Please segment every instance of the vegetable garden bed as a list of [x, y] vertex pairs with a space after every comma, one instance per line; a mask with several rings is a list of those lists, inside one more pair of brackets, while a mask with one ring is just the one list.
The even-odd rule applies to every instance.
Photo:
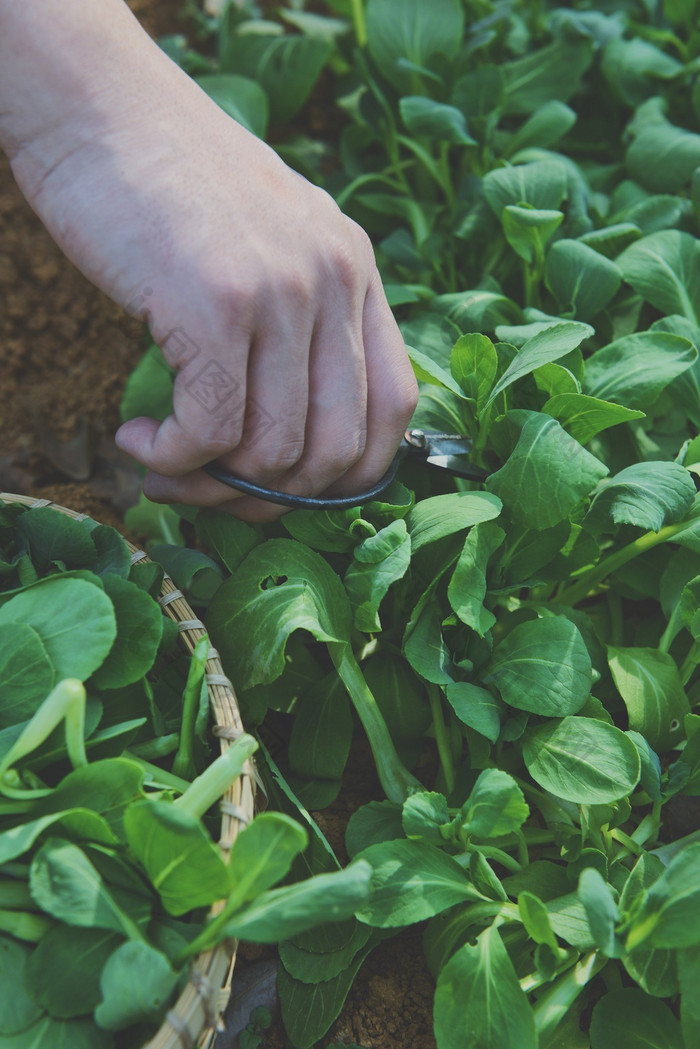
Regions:
[[[449, 485], [408, 467], [385, 497], [361, 509], [323, 514], [295, 512], [273, 527], [253, 528], [212, 512], [142, 506], [129, 518], [162, 542], [153, 549], [202, 615], [240, 696], [246, 726], [288, 738], [287, 748], [259, 762], [270, 804], [305, 824], [312, 838], [295, 873], [336, 869], [336, 858], [305, 812], [335, 805], [356, 728], [366, 732], [386, 799], [361, 806], [347, 824], [346, 851], [372, 865], [372, 888], [353, 919], [281, 943], [278, 986], [287, 1039], [298, 1049], [329, 1044], [328, 1029], [363, 958], [398, 929], [421, 922], [425, 955], [436, 980], [434, 1026], [438, 1049], [633, 1048], [652, 1039], [660, 1049], [694, 1049], [700, 1037], [698, 1010], [700, 843], [694, 798], [699, 794], [700, 514], [695, 478], [700, 470], [700, 247], [700, 90], [696, 4], [671, 2], [559, 7], [543, 4], [401, 0], [335, 1], [312, 13], [295, 3], [265, 22], [251, 5], [198, 21], [217, 41], [198, 50], [173, 36], [163, 44], [232, 113], [274, 144], [308, 176], [320, 180], [369, 231], [423, 389], [416, 425], [469, 434], [487, 482]], [[125, 416], [164, 410], [172, 379], [154, 348], [133, 374], [124, 399]], [[326, 139], [290, 131], [322, 72]], [[193, 530], [207, 553], [182, 545]], [[278, 1031], [260, 1044], [283, 1044]]]

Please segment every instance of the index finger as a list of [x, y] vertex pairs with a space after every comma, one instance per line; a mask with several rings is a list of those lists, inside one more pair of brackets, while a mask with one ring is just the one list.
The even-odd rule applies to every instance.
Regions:
[[184, 476], [239, 445], [243, 434], [246, 406], [246, 385], [245, 352], [229, 352], [228, 356], [243, 362], [234, 375], [232, 366], [202, 352], [190, 338], [186, 344], [180, 334], [174, 346], [170, 336], [163, 343], [164, 354], [178, 369], [173, 390], [173, 413], [160, 422], [146, 417], [133, 418], [119, 429], [116, 436], [118, 446], [136, 458], [155, 473], [166, 476]]

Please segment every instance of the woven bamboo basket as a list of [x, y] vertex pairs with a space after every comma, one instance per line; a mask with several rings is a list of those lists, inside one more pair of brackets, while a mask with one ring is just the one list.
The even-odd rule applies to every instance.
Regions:
[[[187, 985], [169, 1012], [157, 1033], [142, 1049], [211, 1049], [221, 1025], [221, 1018], [229, 998], [235, 959], [235, 943], [231, 942], [198, 956], [193, 965]], [[210, 648], [206, 669], [206, 678], [214, 721], [213, 732], [219, 738], [222, 752], [244, 731], [233, 687], [223, 671], [217, 650]], [[221, 801], [222, 820], [219, 847], [226, 861], [239, 831], [253, 818], [255, 783], [252, 762], [248, 762], [243, 774]], [[205, 631], [203, 623], [197, 618], [181, 592], [166, 573], [158, 601], [165, 614], [178, 624], [181, 645], [190, 653]], [[0, 500], [18, 503], [34, 508], [50, 507], [77, 520], [83, 520], [89, 516], [43, 499], [37, 499], [0, 491]], [[133, 563], [150, 560], [145, 552], [128, 543]], [[215, 905], [211, 914], [216, 914], [221, 905]]]

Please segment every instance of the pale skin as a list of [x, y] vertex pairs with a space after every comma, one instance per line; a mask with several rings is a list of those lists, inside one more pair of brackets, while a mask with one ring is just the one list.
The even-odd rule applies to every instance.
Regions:
[[120, 0], [0, 0], [0, 139], [20, 188], [59, 246], [83, 273], [121, 306], [145, 320], [169, 363], [177, 368], [173, 415], [161, 423], [147, 418], [134, 419], [118, 429], [117, 444], [149, 468], [143, 487], [151, 499], [220, 507], [249, 520], [270, 520], [282, 508], [235, 494], [200, 469], [214, 459], [242, 477], [295, 494], [350, 494], [374, 482], [389, 465], [415, 407], [418, 392], [402, 339], [385, 298], [368, 238], [323, 192], [286, 167], [273, 151], [224, 113], [158, 49]]

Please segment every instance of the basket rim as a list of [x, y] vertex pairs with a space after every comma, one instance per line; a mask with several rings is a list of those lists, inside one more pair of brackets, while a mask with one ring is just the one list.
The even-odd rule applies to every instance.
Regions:
[[[199, 1049], [209, 1049], [221, 1025], [221, 1018], [229, 998], [236, 953], [236, 942], [230, 941], [197, 956], [191, 968], [188, 982], [157, 1032], [141, 1049], [191, 1049], [196, 1044]], [[214, 724], [213, 729], [223, 753], [244, 731], [234, 689], [223, 669], [218, 651], [210, 645], [205, 674]], [[255, 796], [254, 763], [249, 759], [240, 778], [231, 786], [222, 799], [221, 837], [217, 843], [225, 862], [241, 829], [253, 819]], [[158, 601], [164, 614], [178, 624], [179, 643], [190, 653], [207, 629], [166, 572]], [[77, 520], [96, 520], [90, 514], [79, 512], [50, 500], [0, 491], [0, 501], [23, 504], [31, 509], [49, 508]], [[153, 560], [143, 551], [122, 536], [130, 551], [132, 565]], [[221, 908], [220, 902], [212, 908], [213, 915]]]

